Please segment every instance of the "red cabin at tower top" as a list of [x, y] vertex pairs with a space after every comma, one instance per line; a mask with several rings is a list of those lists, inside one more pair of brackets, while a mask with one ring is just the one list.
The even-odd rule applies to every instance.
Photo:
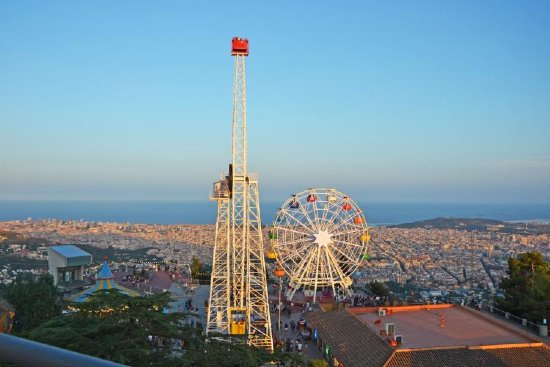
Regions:
[[239, 37], [235, 37], [233, 38], [232, 39], [232, 47], [231, 56], [240, 55], [248, 56], [249, 54], [249, 43], [248, 39], [244, 39]]

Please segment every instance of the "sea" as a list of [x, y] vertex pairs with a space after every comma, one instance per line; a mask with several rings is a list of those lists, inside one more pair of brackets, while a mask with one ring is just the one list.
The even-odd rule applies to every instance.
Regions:
[[[34, 220], [45, 219], [75, 220], [107, 222], [162, 224], [209, 224], [216, 222], [216, 202], [204, 201], [60, 201], [24, 201], [10, 200], [0, 202], [0, 221], [25, 220], [30, 218]], [[366, 217], [368, 225], [375, 226], [406, 223], [439, 217], [452, 217], [494, 219], [506, 221], [535, 221], [550, 222], [550, 204], [508, 204], [436, 203], [395, 203], [373, 202], [358, 202]], [[261, 202], [262, 224], [271, 224], [282, 202]]]

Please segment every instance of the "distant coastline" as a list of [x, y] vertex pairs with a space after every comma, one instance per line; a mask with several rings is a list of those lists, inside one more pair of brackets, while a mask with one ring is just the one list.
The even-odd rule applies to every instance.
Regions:
[[[103, 222], [118, 222], [164, 224], [209, 224], [215, 222], [216, 206], [214, 202], [204, 201], [70, 201], [0, 200], [0, 221], [34, 219], [48, 219], [79, 220]], [[374, 226], [403, 224], [443, 217], [492, 219], [509, 222], [550, 222], [550, 204], [493, 204], [451, 203], [404, 203], [358, 202], [365, 214], [369, 225]], [[270, 224], [283, 200], [276, 202], [266, 201], [261, 203], [262, 218], [263, 224]]]

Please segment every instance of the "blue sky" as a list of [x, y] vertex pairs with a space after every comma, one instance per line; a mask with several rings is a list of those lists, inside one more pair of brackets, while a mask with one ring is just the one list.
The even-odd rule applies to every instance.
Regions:
[[0, 1], [0, 199], [206, 199], [212, 184], [230, 161], [232, 82], [233, 62], [229, 54], [231, 36], [249, 37], [252, 51], [247, 61], [249, 170], [260, 173], [260, 195], [267, 200], [284, 200], [288, 194], [310, 187], [334, 187], [362, 201], [429, 202], [550, 202], [550, 1], [363, 2], [280, 1], [276, 2], [98, 1]]

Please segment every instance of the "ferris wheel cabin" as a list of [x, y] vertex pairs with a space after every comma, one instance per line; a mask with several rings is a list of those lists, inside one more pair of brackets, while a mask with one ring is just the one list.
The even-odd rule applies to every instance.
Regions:
[[265, 257], [266, 262], [270, 263], [274, 263], [276, 261], [277, 257], [277, 256], [273, 249], [271, 247], [266, 253]]
[[249, 54], [249, 43], [248, 39], [243, 39], [238, 37], [234, 37], [232, 40], [232, 49], [231, 56], [240, 55], [248, 56]]

